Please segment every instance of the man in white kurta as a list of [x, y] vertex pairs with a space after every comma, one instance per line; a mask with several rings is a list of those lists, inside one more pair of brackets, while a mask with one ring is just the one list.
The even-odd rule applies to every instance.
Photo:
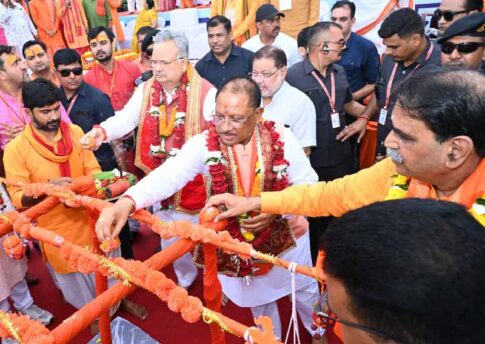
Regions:
[[266, 46], [255, 52], [251, 77], [257, 83], [261, 90], [263, 100], [261, 105], [265, 108], [263, 118], [288, 126], [297, 139], [307, 155], [311, 153], [311, 147], [316, 146], [316, 115], [315, 106], [308, 96], [301, 91], [287, 83], [285, 79], [287, 72], [287, 60], [284, 51], [276, 47], [270, 46]]
[[[197, 174], [212, 178], [207, 164], [214, 155], [208, 148], [208, 130], [191, 138], [176, 156], [168, 160], [133, 187], [113, 207], [102, 212], [96, 229], [99, 239], [103, 240], [116, 234], [116, 227], [112, 233], [110, 224], [123, 222], [131, 211], [143, 208], [168, 197], [181, 188]], [[257, 141], [259, 126], [265, 126], [263, 122], [259, 123], [263, 109], [255, 105], [252, 112], [246, 110], [244, 118], [236, 105], [242, 102], [248, 103], [249, 98], [245, 88], [239, 84], [235, 92], [227, 91], [231, 83], [247, 83], [258, 90], [259, 96], [254, 103], [259, 104], [261, 97], [256, 84], [249, 78], [236, 78], [220, 90], [216, 102], [214, 122], [218, 137], [227, 147], [235, 152], [236, 157], [234, 161], [248, 163], [245, 155], [255, 153], [257, 145], [253, 140]], [[291, 278], [289, 272], [279, 267], [273, 267], [268, 273], [258, 276], [252, 276], [249, 283], [242, 278], [219, 275], [223, 291], [228, 298], [240, 307], [250, 307], [254, 316], [267, 315], [273, 319], [275, 336], [281, 337], [281, 325], [276, 300], [291, 293]], [[288, 163], [287, 171], [290, 184], [295, 185], [300, 184], [315, 183], [318, 179], [300, 145], [289, 129], [277, 124], [276, 130], [284, 144], [284, 158]], [[284, 259], [297, 264], [311, 266], [309, 243], [308, 224], [304, 218], [288, 216], [288, 222], [296, 237], [296, 245], [279, 256]], [[296, 304], [298, 313], [307, 330], [311, 333], [311, 320], [312, 307], [319, 297], [318, 285], [312, 278], [297, 274], [296, 279]], [[241, 173], [245, 167], [236, 162], [237, 168]], [[236, 125], [239, 126], [236, 131], [228, 128]], [[275, 222], [269, 222], [271, 227]]]
[[[87, 148], [93, 148], [89, 143], [89, 137], [94, 137], [96, 150], [101, 141], [109, 142], [123, 137], [137, 127], [135, 165], [148, 174], [155, 168], [164, 162], [151, 154], [153, 150], [157, 150], [161, 148], [160, 137], [158, 143], [146, 142], [154, 138], [149, 136], [154, 130], [158, 137], [159, 127], [158, 118], [151, 122], [150, 114], [155, 85], [157, 82], [163, 89], [164, 101], [168, 123], [173, 115], [177, 118], [182, 110], [178, 109], [180, 96], [179, 90], [183, 87], [182, 79], [187, 78], [186, 99], [187, 108], [183, 117], [185, 126], [185, 140], [205, 129], [207, 119], [211, 116], [214, 104], [215, 90], [210, 83], [200, 77], [197, 73], [188, 63], [188, 44], [185, 35], [164, 30], [154, 37], [154, 49], [152, 57], [152, 68], [155, 76], [139, 86], [123, 109], [110, 118], [100, 124], [99, 128], [95, 128], [80, 141]], [[198, 223], [197, 208], [188, 210], [182, 207], [176, 202], [167, 206], [158, 204], [154, 205], [154, 212], [163, 221], [187, 220]], [[196, 278], [197, 270], [193, 264], [191, 254], [187, 253], [174, 263], [174, 269], [181, 287], [188, 288]], [[175, 134], [171, 134], [162, 140], [168, 157], [175, 154], [177, 150], [173, 148]], [[162, 249], [173, 243], [176, 239], [161, 240]], [[177, 107], [175, 116], [171, 110]], [[156, 127], [149, 127], [154, 123]], [[202, 188], [202, 194], [206, 189]]]
[[284, 17], [285, 15], [277, 10], [272, 4], [264, 4], [256, 11], [256, 25], [259, 33], [252, 37], [243, 44], [242, 47], [251, 51], [256, 52], [263, 47], [267, 45], [271, 45], [279, 48], [283, 50], [287, 57], [289, 67], [302, 60], [302, 58], [298, 51], [297, 41], [293, 38], [284, 33], [280, 32], [280, 17]]

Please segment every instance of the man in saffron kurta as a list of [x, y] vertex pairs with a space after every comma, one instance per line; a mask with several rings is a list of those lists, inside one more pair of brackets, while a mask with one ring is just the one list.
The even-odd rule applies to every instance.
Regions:
[[89, 31], [89, 27], [82, 3], [82, 0], [61, 0], [56, 2], [56, 14], [63, 27], [63, 33], [65, 41], [68, 47], [72, 49], [76, 49], [80, 55], [85, 52], [88, 48], [87, 32]]
[[[136, 154], [135, 163], [137, 167], [147, 174], [164, 163], [170, 157], [176, 155], [186, 140], [206, 129], [206, 120], [212, 112], [215, 90], [210, 83], [200, 77], [190, 66], [188, 59], [188, 46], [186, 37], [180, 33], [163, 30], [155, 36], [152, 60], [152, 65], [154, 77], [139, 86], [130, 100], [123, 109], [91, 131], [83, 138], [82, 143], [89, 149], [90, 137], [95, 141], [95, 150], [104, 141], [108, 142], [122, 137], [137, 127]], [[188, 186], [160, 205], [154, 207], [155, 211], [164, 221], [185, 220], [197, 222], [197, 212], [202, 208], [206, 198], [205, 187], [202, 178], [199, 174]], [[189, 287], [196, 277], [196, 270], [188, 253], [174, 263], [175, 270], [180, 286]], [[162, 240], [162, 249], [175, 240]]]
[[56, 51], [66, 47], [62, 34], [60, 22], [56, 14], [56, 9], [54, 0], [32, 0], [29, 4], [32, 18], [38, 30], [39, 40], [43, 42], [47, 45], [47, 49], [49, 56], [53, 56]]
[[[23, 93], [27, 113], [32, 118], [32, 123], [26, 126], [23, 132], [8, 144], [5, 150], [4, 161], [7, 178], [13, 180], [26, 183], [49, 182], [56, 185], [66, 185], [74, 178], [82, 176], [92, 175], [101, 171], [94, 155], [91, 151], [84, 150], [78, 143], [83, 134], [82, 130], [78, 127], [60, 120], [60, 93], [57, 87], [49, 81], [41, 78], [24, 85]], [[95, 296], [94, 280], [75, 271], [68, 267], [66, 261], [60, 257], [59, 248], [40, 242], [45, 261], [53, 270], [59, 286], [66, 300], [76, 308], [80, 308]], [[87, 212], [82, 208], [70, 208], [60, 204], [44, 215], [37, 219], [39, 226], [54, 231], [69, 241], [83, 247], [91, 247], [92, 241], [90, 233]], [[8, 188], [13, 203], [16, 208], [29, 207], [42, 200], [25, 196], [21, 188], [12, 186]]]
[[418, 75], [412, 77], [400, 86], [397, 93], [398, 103], [392, 119], [394, 127], [385, 142], [390, 158], [358, 173], [327, 183], [319, 183], [313, 186], [302, 186], [294, 187], [278, 193], [263, 193], [260, 198], [240, 200], [221, 196], [210, 200], [209, 205], [224, 204], [230, 209], [219, 218], [256, 209], [272, 213], [292, 213], [310, 216], [340, 216], [350, 210], [382, 200], [411, 197], [439, 199], [462, 204], [485, 225], [483, 206], [477, 206], [485, 196], [485, 108], [485, 102], [481, 96], [485, 90], [485, 77], [476, 72], [464, 71], [451, 71], [444, 73], [435, 73], [422, 78]]

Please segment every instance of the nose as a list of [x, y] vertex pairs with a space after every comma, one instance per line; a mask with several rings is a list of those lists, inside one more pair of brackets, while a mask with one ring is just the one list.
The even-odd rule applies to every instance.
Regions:
[[457, 60], [461, 58], [461, 54], [457, 51], [459, 50], [455, 48], [450, 55], [450, 58], [453, 60]]
[[397, 150], [398, 148], [398, 143], [396, 139], [396, 134], [395, 136], [394, 131], [391, 130], [391, 131], [385, 139], [384, 142], [384, 146], [387, 148], [391, 148]]

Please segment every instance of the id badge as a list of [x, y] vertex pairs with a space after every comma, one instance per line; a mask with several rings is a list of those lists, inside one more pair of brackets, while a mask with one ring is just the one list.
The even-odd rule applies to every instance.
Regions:
[[383, 108], [380, 110], [379, 119], [378, 123], [382, 125], [383, 126], [385, 126], [387, 118], [387, 109], [385, 108]]
[[333, 113], [332, 112], [331, 117], [332, 128], [335, 129], [340, 127], [340, 118], [339, 113]]

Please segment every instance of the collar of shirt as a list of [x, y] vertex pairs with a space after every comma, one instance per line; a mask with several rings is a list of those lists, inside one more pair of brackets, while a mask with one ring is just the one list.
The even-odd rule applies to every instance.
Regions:
[[415, 63], [417, 63], [421, 65], [425, 65], [427, 61], [427, 56], [429, 52], [432, 42], [427, 38], [426, 37], [427, 42], [425, 50], [423, 51], [416, 61], [406, 68], [408, 68], [415, 65]]
[[[225, 62], [227, 62], [228, 61], [230, 56], [237, 56], [235, 57], [241, 56], [241, 48], [233, 44], [231, 46], [231, 50], [229, 56], [226, 60]], [[208, 56], [207, 61], [213, 61], [219, 63], [220, 63], [215, 57], [212, 51], [211, 52]]]
[[[307, 75], [312, 73], [312, 71], [316, 71], [318, 75], [322, 75], [321, 74], [312, 64], [307, 57], [305, 59], [303, 62], [303, 68], [306, 75], [307, 73]], [[333, 69], [333, 64], [332, 64], [327, 67], [327, 76], [321, 76], [325, 78], [332, 72], [337, 72], [339, 71], [334, 68]]]
[[64, 89], [62, 86], [60, 87], [62, 98], [69, 104], [76, 95], [78, 96], [85, 97], [86, 97], [87, 93], [87, 87], [85, 82], [83, 82], [74, 95], [69, 99], [67, 97]]

